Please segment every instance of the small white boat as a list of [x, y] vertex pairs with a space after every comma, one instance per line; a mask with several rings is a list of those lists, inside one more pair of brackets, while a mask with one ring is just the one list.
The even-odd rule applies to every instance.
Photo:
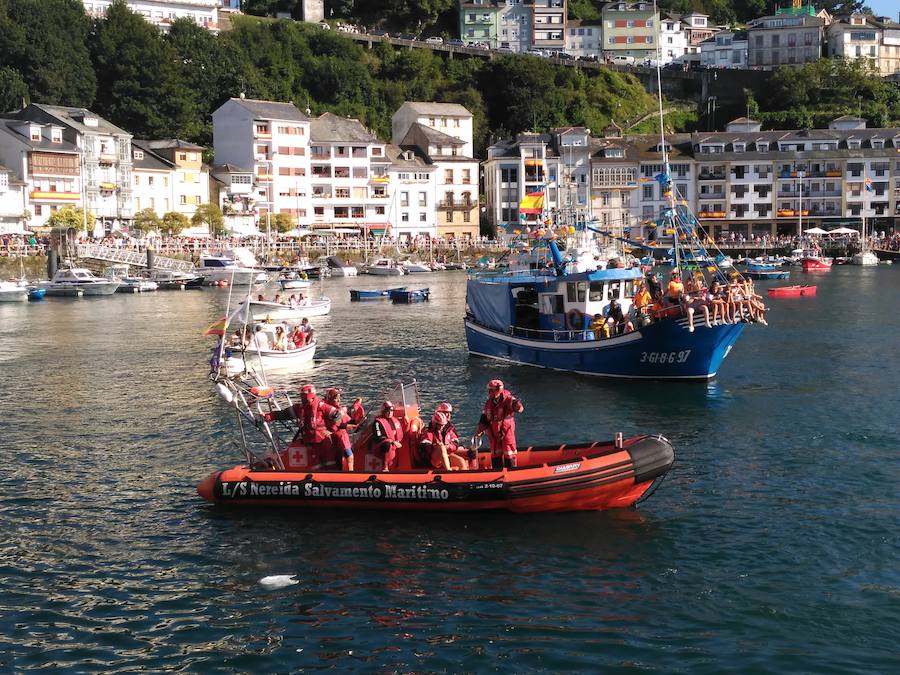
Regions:
[[23, 286], [16, 282], [4, 281], [0, 281], [0, 302], [24, 302], [28, 300], [29, 291], [27, 286]]
[[309, 288], [312, 284], [310, 280], [301, 278], [294, 275], [290, 275], [288, 276], [282, 276], [278, 281], [283, 291], [284, 290], [293, 290]]
[[120, 282], [101, 277], [97, 277], [86, 268], [67, 268], [58, 270], [51, 281], [38, 283], [37, 287], [46, 289], [47, 295], [60, 296], [97, 296], [114, 294], [120, 285]]
[[405, 272], [409, 274], [416, 273], [423, 273], [435, 271], [431, 267], [424, 263], [409, 260], [407, 261], [403, 261], [401, 264]]
[[251, 285], [257, 283], [265, 283], [269, 280], [267, 273], [257, 268], [257, 263], [255, 258], [249, 250], [241, 248], [227, 250], [223, 255], [201, 255], [198, 272], [206, 284], [212, 285], [221, 282], [236, 285]]
[[390, 258], [379, 258], [373, 263], [367, 266], [365, 270], [367, 274], [383, 276], [401, 276], [407, 273], [405, 269], [394, 260]]
[[150, 279], [156, 283], [159, 289], [166, 290], [182, 290], [190, 288], [201, 288], [203, 283], [203, 278], [197, 275], [177, 270], [161, 269], [155, 269], [150, 271]]
[[876, 254], [870, 251], [863, 251], [853, 255], [850, 260], [850, 264], [864, 266], [875, 266], [879, 264], [879, 260]]
[[331, 311], [331, 299], [324, 297], [317, 300], [308, 299], [304, 304], [290, 304], [268, 301], [250, 300], [249, 305], [249, 316], [245, 318], [245, 309], [248, 305], [247, 301], [240, 304], [235, 316], [243, 319], [260, 321], [265, 320], [279, 321], [288, 320], [299, 320], [303, 318], [326, 315]]
[[129, 269], [127, 265], [110, 265], [105, 268], [104, 273], [107, 278], [121, 282], [117, 292], [122, 293], [135, 293], [156, 291], [158, 288], [158, 283], [145, 278], [133, 276], [129, 274]]
[[[285, 351], [259, 348], [253, 345], [244, 351], [232, 348], [227, 348], [225, 363], [227, 374], [231, 376], [242, 373], [246, 370], [273, 372], [285, 372], [300, 369], [313, 361], [317, 345], [315, 338], [311, 342], [302, 347]], [[275, 327], [281, 324], [269, 324], [264, 326], [263, 331], [267, 333], [271, 343]]]
[[358, 276], [359, 272], [358, 268], [353, 265], [343, 261], [338, 256], [329, 256], [320, 258], [315, 262], [326, 270], [331, 277], [354, 277]]

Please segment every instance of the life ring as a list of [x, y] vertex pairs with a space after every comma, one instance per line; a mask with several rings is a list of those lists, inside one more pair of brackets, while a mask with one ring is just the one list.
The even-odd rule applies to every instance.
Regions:
[[573, 308], [568, 311], [566, 315], [566, 321], [567, 327], [571, 330], [583, 330], [584, 326], [584, 318], [585, 314], [578, 309]]

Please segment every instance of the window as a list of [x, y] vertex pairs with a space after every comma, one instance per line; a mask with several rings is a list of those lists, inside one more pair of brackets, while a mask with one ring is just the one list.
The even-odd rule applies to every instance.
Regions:
[[419, 221], [423, 223], [428, 221], [427, 220], [427, 214], [423, 212], [419, 212]]
[[401, 222], [409, 222], [409, 213], [405, 212], [401, 214]]
[[409, 192], [400, 192], [400, 207], [409, 207]]
[[427, 206], [427, 192], [422, 191], [424, 192], [419, 192], [419, 196], [418, 203], [420, 207], [424, 207]]
[[444, 183], [449, 183], [447, 184], [453, 183], [453, 170], [451, 169], [445, 169], [444, 179]]
[[654, 196], [654, 190], [652, 184], [647, 184], [642, 187], [642, 199], [647, 200], [653, 200]]

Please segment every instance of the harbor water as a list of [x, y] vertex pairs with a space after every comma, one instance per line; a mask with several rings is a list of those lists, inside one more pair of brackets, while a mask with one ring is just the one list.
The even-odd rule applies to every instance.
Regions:
[[[637, 510], [549, 515], [388, 513], [224, 510], [199, 500], [194, 485], [211, 472], [239, 462], [233, 414], [215, 397], [206, 375], [211, 340], [199, 334], [226, 309], [227, 288], [0, 305], [0, 670], [253, 672], [476, 672], [599, 671], [839, 673], [896, 672], [900, 589], [900, 450], [897, 335], [900, 331], [900, 269], [839, 267], [815, 277], [793, 269], [789, 283], [817, 283], [817, 297], [768, 299], [770, 328], [750, 325], [711, 383], [619, 382], [507, 365], [467, 356], [463, 331], [465, 283], [461, 272], [403, 278], [408, 286], [431, 286], [431, 302], [408, 306], [349, 302], [348, 289], [397, 286], [396, 279], [333, 279], [316, 286], [335, 300], [331, 315], [311, 320], [321, 338], [316, 363], [286, 385], [339, 386], [371, 408], [390, 382], [417, 378], [426, 412], [443, 399], [453, 403], [461, 434], [473, 432], [489, 380], [499, 376], [526, 404], [518, 425], [519, 445], [609, 439], [615, 434], [662, 433], [676, 446], [676, 466], [657, 492]], [[271, 575], [294, 575], [295, 584], [273, 589], [259, 581]]]

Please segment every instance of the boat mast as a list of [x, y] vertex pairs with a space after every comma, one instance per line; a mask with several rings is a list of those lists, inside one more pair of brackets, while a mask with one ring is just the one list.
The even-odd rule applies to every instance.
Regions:
[[[675, 270], [679, 269], [680, 265], [678, 221], [675, 211], [675, 205], [674, 186], [671, 180], [667, 148], [665, 136], [661, 80], [661, 42], [656, 40], [656, 70], [658, 109], [660, 132], [660, 145], [662, 156], [664, 181], [659, 184], [666, 198], [668, 218], [670, 218], [673, 226], [673, 248], [675, 256]], [[654, 0], [653, 5], [654, 15], [658, 15], [659, 11], [656, 0]]]

